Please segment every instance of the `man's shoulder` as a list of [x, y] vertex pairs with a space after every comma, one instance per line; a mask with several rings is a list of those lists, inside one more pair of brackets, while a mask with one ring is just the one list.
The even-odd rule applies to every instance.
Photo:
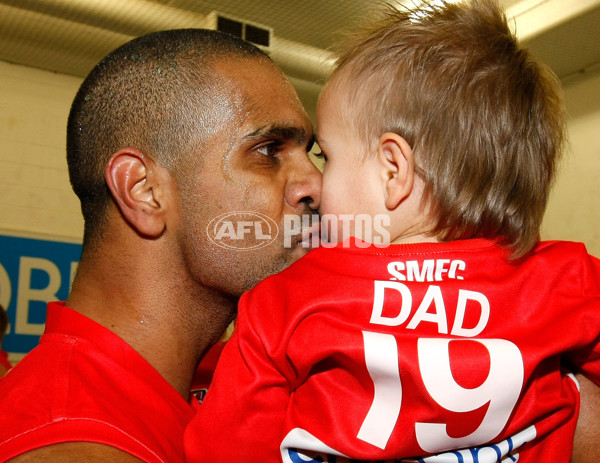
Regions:
[[[61, 442], [80, 433], [82, 437], [86, 432], [86, 419], [93, 419], [97, 428], [104, 419], [97, 413], [103, 398], [92, 381], [85, 383], [77, 372], [77, 365], [73, 363], [73, 344], [50, 341], [39, 345], [27, 355], [0, 380], [0, 453], [6, 455], [17, 455], [43, 446]], [[62, 446], [52, 446], [48, 458], [61, 450]], [[97, 395], [97, 402], [86, 400], [89, 393]], [[47, 450], [40, 450], [31, 461], [44, 455]], [[24, 456], [22, 461], [30, 461]], [[75, 370], [75, 377], [71, 374]]]
[[28, 354], [2, 377], [0, 381], [0, 437], [8, 430], [3, 425], [5, 420], [9, 419], [14, 421], [24, 413], [35, 410], [38, 405], [43, 403], [45, 407], [50, 403], [61, 401], [69, 389], [61, 387], [67, 385], [60, 379], [58, 364], [68, 354], [58, 346], [54, 349], [44, 345], [39, 345]]
[[105, 348], [87, 340], [55, 334], [43, 338], [41, 343], [10, 371], [0, 382], [0, 454], [15, 455], [49, 445], [73, 441], [94, 442], [131, 450], [133, 454], [158, 454], [167, 460], [180, 457], [179, 436], [193, 415], [192, 407], [140, 356], [118, 337], [114, 341], [114, 345]]

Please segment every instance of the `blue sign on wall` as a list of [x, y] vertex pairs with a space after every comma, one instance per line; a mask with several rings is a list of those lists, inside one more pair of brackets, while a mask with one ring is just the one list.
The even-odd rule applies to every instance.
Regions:
[[0, 304], [8, 311], [10, 326], [2, 344], [3, 350], [13, 353], [23, 354], [28, 352], [38, 344], [39, 338], [44, 330], [46, 315], [46, 305], [48, 301], [65, 300], [69, 293], [71, 283], [81, 255], [81, 244], [6, 236], [0, 235]]

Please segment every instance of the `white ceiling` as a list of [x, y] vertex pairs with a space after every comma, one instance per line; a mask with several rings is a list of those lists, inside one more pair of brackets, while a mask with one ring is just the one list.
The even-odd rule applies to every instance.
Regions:
[[[326, 50], [336, 39], [340, 31], [350, 29], [380, 2], [373, 0], [0, 0], [0, 60], [82, 77], [108, 52], [133, 37], [156, 30], [185, 27], [210, 27], [209, 15], [212, 11], [272, 29], [273, 33], [271, 56], [291, 77], [310, 113], [322, 81], [329, 67], [331, 55]], [[583, 73], [594, 71], [600, 64], [600, 0], [499, 0], [515, 23], [518, 35], [538, 57], [550, 65], [564, 82]], [[400, 4], [400, 0], [384, 0], [388, 3]], [[406, 4], [417, 0], [401, 0]]]

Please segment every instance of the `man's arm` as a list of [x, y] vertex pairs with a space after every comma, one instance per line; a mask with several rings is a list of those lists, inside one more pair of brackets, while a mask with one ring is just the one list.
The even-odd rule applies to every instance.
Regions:
[[574, 449], [571, 463], [595, 463], [600, 462], [600, 388], [590, 381], [581, 375], [576, 375], [581, 387], [581, 402], [580, 415], [577, 424], [574, 441]]
[[69, 462], [78, 463], [82, 462], [103, 463], [109, 462], [120, 463], [140, 463], [142, 460], [115, 448], [102, 444], [82, 442], [72, 442], [68, 443], [62, 443], [40, 448], [26, 453], [10, 460], [10, 463], [32, 463]]

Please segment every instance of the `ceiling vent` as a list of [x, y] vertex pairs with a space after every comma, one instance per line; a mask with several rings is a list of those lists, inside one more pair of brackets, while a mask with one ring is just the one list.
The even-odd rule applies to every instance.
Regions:
[[262, 47], [269, 48], [271, 41], [272, 29], [265, 26], [250, 22], [233, 18], [214, 11], [207, 16], [209, 27], [244, 39]]

